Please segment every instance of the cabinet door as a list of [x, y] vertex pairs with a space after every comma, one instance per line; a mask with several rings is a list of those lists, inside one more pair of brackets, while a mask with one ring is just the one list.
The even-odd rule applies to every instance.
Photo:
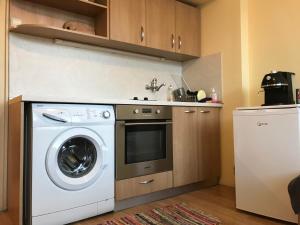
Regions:
[[176, 187], [189, 184], [194, 183], [198, 181], [198, 165], [197, 134], [197, 108], [191, 107], [173, 107], [173, 166], [174, 182], [174, 186]]
[[175, 0], [146, 0], [146, 32], [147, 46], [153, 48], [176, 52], [175, 51]]
[[200, 56], [200, 13], [199, 9], [180, 2], [176, 2], [176, 52], [188, 55], [196, 56]]
[[138, 45], [145, 45], [146, 41], [145, 40], [145, 8], [146, 0], [110, 0], [110, 39], [125, 42]]
[[198, 179], [200, 181], [209, 180], [220, 177], [220, 117], [219, 119], [220, 110], [216, 108], [198, 108], [198, 117], [197, 121], [198, 125]]

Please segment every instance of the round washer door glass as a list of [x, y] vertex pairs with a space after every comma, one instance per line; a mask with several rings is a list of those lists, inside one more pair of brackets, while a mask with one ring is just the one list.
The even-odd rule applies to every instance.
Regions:
[[86, 138], [82, 137], [73, 137], [66, 141], [61, 147], [59, 151], [57, 161], [58, 159], [58, 165], [62, 173], [67, 176], [73, 178], [77, 178], [82, 177], [89, 173], [94, 167], [97, 160], [97, 152], [96, 147], [91, 141]]
[[55, 185], [66, 190], [80, 190], [88, 187], [94, 183], [103, 172], [107, 165], [106, 155], [108, 151], [102, 139], [98, 134], [91, 130], [86, 128], [72, 128], [60, 134], [56, 138], [52, 143], [48, 150], [46, 158], [46, 169], [49, 177]]

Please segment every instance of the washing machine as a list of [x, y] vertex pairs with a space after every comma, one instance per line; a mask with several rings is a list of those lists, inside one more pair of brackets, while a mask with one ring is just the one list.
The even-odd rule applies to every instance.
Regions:
[[26, 145], [24, 165], [25, 170], [24, 177], [24, 224], [33, 225], [61, 225], [77, 221], [102, 214], [114, 210], [114, 129], [115, 119], [113, 107], [104, 105], [46, 104], [40, 104], [36, 103], [29, 106], [27, 110], [26, 123]]

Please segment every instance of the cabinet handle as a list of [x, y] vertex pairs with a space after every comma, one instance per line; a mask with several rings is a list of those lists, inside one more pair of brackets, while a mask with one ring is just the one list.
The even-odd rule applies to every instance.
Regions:
[[186, 113], [195, 113], [195, 110], [186, 110], [188, 111], [183, 111]]
[[145, 33], [144, 28], [145, 27], [141, 26], [141, 42], [143, 42], [145, 37]]
[[175, 36], [173, 33], [171, 36], [171, 42], [172, 50], [174, 48], [175, 44]]
[[178, 49], [181, 49], [182, 45], [182, 43], [181, 36], [178, 36]]
[[210, 113], [210, 111], [207, 111], [201, 110], [200, 113]]
[[155, 179], [151, 179], [151, 180], [139, 182], [139, 184], [149, 184], [155, 181], [153, 180]]

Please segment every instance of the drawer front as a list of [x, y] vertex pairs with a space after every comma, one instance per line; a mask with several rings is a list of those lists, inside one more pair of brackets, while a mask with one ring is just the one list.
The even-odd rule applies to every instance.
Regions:
[[116, 198], [117, 200], [121, 200], [129, 198], [146, 194], [166, 189], [174, 187], [173, 186], [173, 172], [171, 171], [167, 171], [169, 172], [166, 172], [155, 174], [144, 176], [129, 179], [121, 180], [116, 182]]

